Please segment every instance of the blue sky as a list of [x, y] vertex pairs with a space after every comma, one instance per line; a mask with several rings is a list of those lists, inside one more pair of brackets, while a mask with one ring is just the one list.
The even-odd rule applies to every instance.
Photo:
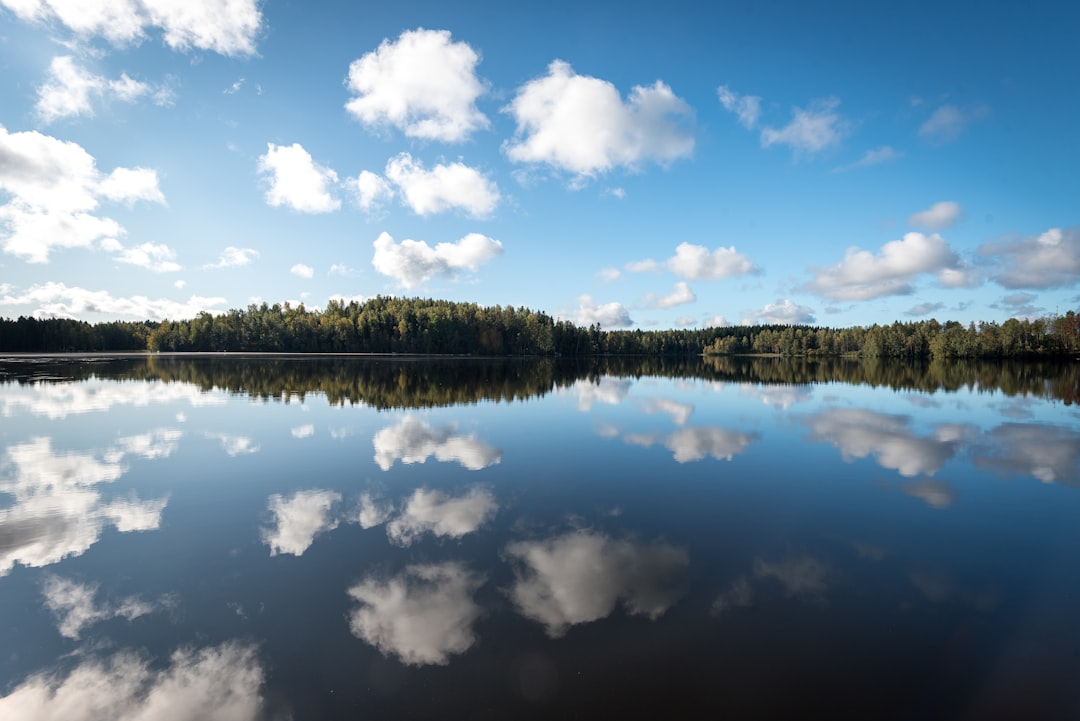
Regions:
[[999, 3], [493, 3], [305, 3], [274, 0], [0, 0], [0, 315], [69, 316], [89, 320], [185, 317], [267, 301], [324, 307], [329, 299], [405, 295], [536, 308], [582, 324], [650, 329], [764, 322], [843, 326], [919, 319], [992, 320], [1060, 313], [1080, 306], [1079, 60], [1074, 49], [1080, 6], [1069, 2]]

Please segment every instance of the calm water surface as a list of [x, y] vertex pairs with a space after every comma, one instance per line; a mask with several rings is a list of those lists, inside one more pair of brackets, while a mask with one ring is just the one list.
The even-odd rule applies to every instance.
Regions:
[[71, 362], [0, 362], [0, 719], [463, 719], [643, 717], [672, 718], [1080, 719], [1080, 425], [1074, 375], [1033, 367], [924, 369], [720, 364], [570, 367], [548, 362], [152, 358]]

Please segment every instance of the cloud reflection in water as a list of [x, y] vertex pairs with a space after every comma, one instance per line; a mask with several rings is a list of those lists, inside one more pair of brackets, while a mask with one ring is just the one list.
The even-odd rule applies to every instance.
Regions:
[[644, 543], [627, 540], [617, 540], [598, 532], [578, 530], [548, 539], [513, 542], [507, 546], [506, 553], [517, 562], [516, 579], [510, 591], [511, 598], [521, 614], [542, 624], [552, 638], [563, 636], [571, 626], [598, 620], [610, 616], [620, 599], [629, 613], [655, 619], [662, 615], [682, 596], [684, 577], [689, 564], [686, 550], [663, 542]]
[[300, 556], [312, 545], [315, 537], [319, 534], [337, 527], [338, 521], [330, 516], [331, 507], [342, 499], [338, 492], [317, 489], [297, 492], [287, 497], [277, 494], [272, 495], [268, 500], [268, 509], [274, 516], [274, 525], [269, 528], [262, 528], [261, 535], [263, 542], [269, 546], [271, 557], [279, 553]]
[[407, 464], [424, 463], [431, 456], [442, 462], [456, 462], [470, 470], [479, 470], [501, 462], [502, 451], [487, 445], [473, 436], [453, 433], [451, 427], [437, 429], [416, 417], [407, 416], [400, 423], [378, 431], [373, 438], [376, 462], [382, 470], [389, 471], [398, 459]]
[[401, 574], [385, 580], [368, 577], [348, 589], [348, 595], [361, 604], [349, 614], [350, 631], [357, 637], [376, 647], [383, 654], [397, 657], [406, 665], [445, 665], [451, 656], [466, 652], [477, 640], [472, 626], [481, 613], [481, 608], [473, 599], [473, 594], [483, 583], [483, 577], [470, 571], [460, 563], [448, 562], [439, 564], [409, 565]]

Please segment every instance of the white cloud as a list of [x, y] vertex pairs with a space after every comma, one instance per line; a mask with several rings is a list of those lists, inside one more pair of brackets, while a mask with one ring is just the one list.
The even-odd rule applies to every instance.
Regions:
[[919, 136], [929, 141], [939, 143], [946, 143], [956, 140], [966, 129], [969, 124], [986, 116], [990, 110], [983, 105], [970, 110], [963, 110], [952, 104], [945, 104], [936, 109], [934, 113], [921, 125], [918, 131]]
[[423, 534], [429, 533], [437, 537], [457, 539], [474, 532], [495, 515], [498, 505], [493, 495], [485, 489], [473, 487], [464, 496], [450, 497], [438, 490], [417, 489], [406, 501], [399, 515], [387, 524], [387, 534], [390, 540], [397, 545], [406, 547]]
[[372, 437], [375, 451], [374, 459], [383, 471], [388, 471], [399, 460], [406, 464], [423, 463], [433, 455], [439, 462], [455, 462], [470, 470], [476, 471], [500, 463], [502, 451], [492, 447], [472, 435], [456, 434], [450, 426], [437, 429], [413, 416], [406, 416], [398, 424], [381, 429]]
[[934, 231], [943, 230], [952, 226], [963, 217], [963, 212], [959, 204], [954, 201], [941, 201], [934, 204], [928, 209], [912, 214], [907, 220], [908, 225]]
[[569, 390], [577, 395], [578, 401], [578, 409], [584, 412], [590, 411], [595, 403], [602, 403], [608, 405], [619, 405], [626, 399], [633, 384], [631, 380], [604, 376], [597, 380], [584, 380], [578, 382]]
[[464, 653], [477, 641], [473, 626], [482, 610], [472, 597], [485, 580], [455, 561], [440, 564], [411, 565], [398, 575], [383, 582], [370, 576], [348, 589], [348, 595], [361, 604], [349, 614], [350, 629], [353, 635], [376, 647], [382, 654], [396, 656], [406, 665], [446, 665], [451, 656]]
[[716, 315], [704, 321], [703, 328], [722, 327], [728, 326], [732, 324], [722, 315]]
[[304, 264], [294, 264], [290, 269], [290, 273], [302, 278], [311, 279], [314, 275], [314, 268], [313, 268]]
[[628, 311], [621, 303], [611, 302], [597, 306], [590, 295], [585, 294], [578, 298], [579, 307], [572, 319], [577, 325], [588, 326], [598, 324], [604, 328], [616, 328], [627, 327], [633, 324]]
[[74, 639], [78, 639], [85, 628], [95, 623], [113, 618], [124, 618], [132, 620], [151, 613], [157, 610], [158, 605], [143, 601], [136, 597], [129, 597], [114, 603], [104, 603], [100, 604], [95, 601], [97, 587], [49, 575], [44, 582], [42, 591], [46, 608], [58, 618], [58, 629], [63, 637]]
[[813, 280], [805, 285], [805, 289], [832, 300], [868, 300], [890, 295], [906, 295], [913, 292], [912, 282], [921, 274], [936, 274], [940, 282], [952, 286], [968, 284], [970, 272], [940, 235], [909, 232], [901, 239], [885, 243], [877, 255], [853, 246], [847, 250], [843, 261], [830, 268], [817, 269]]
[[316, 164], [310, 154], [298, 143], [288, 146], [278, 146], [269, 142], [267, 153], [258, 158], [258, 171], [269, 177], [270, 187], [265, 196], [268, 204], [275, 207], [286, 206], [303, 213], [323, 213], [339, 210], [341, 202], [333, 197], [330, 191], [338, 182], [336, 171]]
[[255, 54], [255, 38], [263, 22], [257, 0], [188, 0], [181, 4], [168, 0], [0, 0], [23, 21], [48, 23], [59, 22], [80, 37], [101, 36], [114, 45], [121, 46], [142, 41], [148, 28], [161, 29], [166, 44], [172, 49], [183, 51], [191, 48], [213, 51], [227, 56]]
[[373, 243], [375, 251], [372, 262], [378, 272], [396, 280], [406, 288], [415, 287], [438, 275], [454, 278], [460, 270], [477, 271], [481, 265], [503, 253], [501, 242], [477, 233], [470, 233], [455, 243], [439, 243], [432, 249], [426, 242], [407, 239], [398, 244], [388, 233], [384, 232]]
[[775, 304], [766, 304], [762, 310], [744, 313], [741, 319], [741, 325], [747, 326], [752, 325], [795, 325], [810, 324], [815, 321], [813, 310], [809, 307], [797, 305], [788, 298]]
[[709, 456], [717, 460], [731, 461], [735, 455], [742, 454], [756, 438], [753, 434], [713, 427], [700, 427], [682, 428], [666, 436], [657, 436], [645, 434], [632, 434], [625, 437], [626, 442], [640, 446], [649, 447], [659, 442], [673, 453], [673, 458], [677, 463], [697, 462]]
[[740, 123], [747, 129], [754, 129], [757, 125], [761, 112], [761, 98], [756, 96], [744, 96], [736, 93], [726, 86], [720, 85], [717, 90], [719, 99], [724, 108], [736, 114]]
[[507, 555], [516, 560], [515, 581], [510, 591], [511, 599], [522, 615], [542, 624], [550, 637], [561, 637], [574, 625], [595, 621], [611, 615], [620, 599], [629, 614], [647, 616], [654, 620], [664, 614], [682, 595], [684, 578], [688, 565], [686, 550], [661, 542], [646, 543], [615, 539], [597, 532], [581, 530], [546, 539], [510, 543], [506, 548]]
[[370, 492], [364, 492], [359, 499], [360, 507], [355, 520], [362, 528], [367, 529], [381, 525], [389, 519], [394, 511], [391, 504], [378, 501]]
[[344, 107], [367, 126], [393, 125], [410, 137], [448, 142], [463, 141], [476, 130], [487, 128], [490, 122], [476, 107], [475, 102], [486, 90], [474, 72], [480, 56], [465, 42], [452, 42], [450, 31], [417, 29], [403, 32], [395, 42], [385, 38], [378, 48], [351, 63], [347, 80], [348, 89], [356, 95]]
[[144, 200], [164, 202], [164, 198], [157, 186], [157, 176], [154, 170], [118, 168], [105, 177], [96, 168], [94, 159], [82, 146], [33, 131], [10, 133], [0, 125], [0, 189], [12, 197], [0, 207], [0, 225], [4, 251], [33, 263], [48, 263], [50, 250], [57, 247], [91, 247], [96, 242], [113, 242], [125, 233], [123, 227], [112, 219], [95, 215], [100, 198], [120, 202]]
[[114, 526], [119, 533], [158, 529], [167, 498], [142, 502], [133, 496], [126, 499], [105, 500], [99, 488], [120, 478], [124, 472], [116, 453], [110, 453], [101, 459], [90, 453], [54, 452], [50, 438], [40, 437], [7, 447], [5, 467], [9, 472], [0, 479], [0, 493], [13, 498], [12, 504], [0, 509], [0, 537], [5, 538], [0, 550], [0, 576], [7, 575], [17, 563], [29, 567], [40, 567], [57, 563], [65, 558], [80, 555], [97, 542], [106, 526]]
[[931, 436], [920, 437], [912, 430], [910, 418], [860, 409], [837, 408], [824, 411], [801, 420], [811, 429], [810, 439], [815, 442], [827, 442], [839, 449], [845, 463], [870, 456], [882, 467], [895, 470], [904, 477], [935, 474], [955, 455], [967, 431], [959, 426], [951, 425], [940, 426]]
[[[437, 165], [429, 171], [408, 153], [402, 153], [388, 161], [386, 168], [386, 177], [396, 185], [399, 193], [405, 203], [416, 213], [422, 216], [459, 208], [474, 217], [485, 217], [492, 213], [501, 198], [497, 186], [477, 170], [459, 162]], [[361, 205], [364, 198], [361, 191]], [[375, 194], [380, 192], [376, 186]]]
[[734, 247], [719, 247], [710, 252], [707, 247], [683, 242], [676, 247], [675, 255], [660, 263], [651, 259], [628, 263], [625, 268], [631, 272], [656, 272], [663, 268], [682, 278], [689, 280], [718, 280], [730, 277], [755, 273], [760, 270], [750, 262], [745, 255], [737, 252]]
[[115, 258], [118, 262], [139, 266], [158, 273], [179, 271], [183, 268], [178, 263], [174, 262], [175, 252], [165, 244], [145, 243], [131, 248], [121, 249], [119, 253]]
[[[136, 455], [149, 460], [169, 457], [178, 447], [180, 438], [184, 435], [182, 431], [176, 429], [160, 428], [146, 433], [120, 438], [117, 443], [117, 449], [113, 454], [118, 462], [125, 455]], [[107, 456], [111, 461], [111, 455]]]
[[75, 287], [68, 287], [61, 283], [50, 282], [32, 286], [22, 294], [17, 295], [7, 294], [0, 297], [0, 306], [36, 306], [31, 314], [37, 318], [83, 318], [89, 313], [155, 320], [191, 318], [202, 312], [219, 313], [224, 311], [225, 298], [192, 296], [184, 302], [161, 298], [153, 300], [143, 296], [133, 296], [129, 298], [116, 298], [107, 291], [96, 291]]
[[693, 118], [693, 110], [665, 84], [659, 80], [650, 87], [635, 86], [625, 104], [614, 85], [598, 78], [576, 74], [568, 63], [556, 59], [549, 66], [547, 75], [524, 84], [506, 109], [518, 123], [515, 137], [504, 146], [508, 157], [515, 162], [544, 163], [582, 177], [594, 176], [617, 167], [637, 168], [644, 161], [667, 163], [692, 154], [695, 142], [689, 127]]
[[833, 172], [845, 172], [851, 170], [874, 166], [888, 162], [903, 157], [904, 153], [895, 150], [890, 146], [882, 146], [875, 149], [867, 150], [860, 159], [848, 165], [835, 168]]
[[1044, 483], [1060, 483], [1080, 488], [1080, 434], [1071, 428], [1046, 424], [1032, 423], [1028, 424], [1008, 423], [989, 431], [973, 449], [973, 459], [976, 465], [1002, 476], [1021, 475], [1030, 476]]
[[921, 480], [907, 482], [901, 485], [901, 491], [910, 496], [918, 498], [932, 508], [939, 509], [949, 508], [955, 500], [956, 493], [947, 483], [934, 479], [921, 479]]
[[145, 719], [199, 719], [203, 721], [255, 721], [266, 716], [262, 691], [264, 676], [254, 646], [226, 643], [215, 647], [177, 650], [163, 667], [135, 653], [123, 652], [106, 659], [83, 659], [62, 678], [59, 673], [38, 673], [29, 677], [0, 699], [0, 716], [9, 721], [60, 719], [67, 721], [92, 721], [103, 719], [114, 721], [141, 721]]
[[812, 398], [811, 391], [812, 386], [792, 385], [761, 385], [741, 384], [740, 389], [740, 395], [760, 399], [764, 405], [776, 407], [781, 410], [787, 410], [796, 404], [808, 401]]
[[615, 268], [605, 268], [597, 272], [597, 276], [604, 282], [612, 282], [619, 279], [621, 276], [621, 271]]
[[380, 207], [384, 201], [388, 201], [394, 197], [394, 191], [384, 178], [373, 172], [365, 170], [360, 173], [355, 182], [357, 193], [358, 202], [361, 208], [366, 211], [372, 211]]
[[644, 304], [650, 308], [658, 308], [665, 309], [696, 301], [697, 297], [687, 283], [683, 281], [676, 282], [673, 292], [665, 296], [658, 296], [651, 293], [646, 295], [644, 299]]
[[257, 250], [249, 248], [240, 248], [233, 246], [228, 246], [222, 252], [217, 262], [203, 267], [206, 269], [220, 269], [224, 268], [245, 266], [251, 264], [260, 254]]
[[669, 415], [675, 424], [681, 426], [685, 424], [693, 413], [695, 408], [693, 404], [688, 404], [668, 399], [658, 398], [653, 398], [641, 402], [639, 407], [647, 414], [651, 414], [659, 412]]
[[780, 129], [766, 127], [761, 130], [761, 143], [764, 148], [777, 144], [788, 145], [797, 155], [804, 154], [811, 155], [838, 144], [847, 131], [847, 124], [836, 111], [840, 100], [833, 98], [813, 102], [808, 108], [794, 107], [792, 122]]
[[338, 521], [329, 515], [332, 507], [341, 500], [341, 495], [336, 492], [324, 490], [308, 490], [297, 492], [287, 497], [275, 493], [268, 499], [268, 509], [274, 516], [274, 526], [260, 530], [262, 541], [270, 547], [270, 555], [274, 556], [280, 553], [301, 556], [312, 544], [317, 535], [337, 527]]
[[119, 79], [109, 80], [75, 64], [72, 56], [57, 56], [51, 61], [48, 80], [38, 89], [38, 99], [35, 105], [35, 112], [44, 123], [49, 124], [59, 119], [81, 115], [94, 116], [92, 99], [100, 97], [107, 100], [113, 98], [130, 103], [145, 95], [152, 95], [159, 90], [144, 82], [138, 81], [123, 73]]
[[1039, 235], [1020, 240], [984, 243], [979, 249], [979, 254], [999, 263], [999, 267], [992, 280], [1007, 288], [1014, 289], [1024, 288], [1041, 289], [1072, 286], [1080, 279], [1080, 227], [1064, 228], [1052, 228]]
[[[218, 395], [204, 393], [193, 383], [150, 381], [138, 384], [130, 384], [116, 381], [88, 380], [79, 384], [32, 384], [8, 390], [0, 400], [0, 416], [10, 417], [24, 410], [33, 415], [55, 420], [86, 413], [103, 413], [115, 407], [143, 408], [153, 404], [187, 403], [193, 407], [209, 407], [222, 405], [226, 400]], [[152, 443], [168, 445], [178, 438], [179, 431], [158, 430], [150, 433]], [[120, 444], [125, 451], [141, 455], [136, 445], [130, 448], [125, 445], [136, 441], [121, 439]]]

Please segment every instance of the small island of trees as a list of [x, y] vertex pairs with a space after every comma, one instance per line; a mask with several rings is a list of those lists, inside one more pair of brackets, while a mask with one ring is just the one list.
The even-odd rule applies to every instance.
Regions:
[[88, 322], [63, 318], [37, 319], [30, 317], [0, 320], [0, 352], [251, 352], [433, 354], [481, 356], [529, 355], [582, 357], [630, 355], [680, 357], [703, 355], [850, 356], [903, 359], [1069, 357], [1080, 355], [1080, 317], [1071, 310], [1062, 316], [964, 324], [929, 320], [837, 329], [797, 325], [722, 326], [703, 329], [635, 330], [604, 330], [598, 325], [583, 327], [525, 307], [491, 306], [431, 299], [378, 296], [363, 302], [330, 301], [324, 310], [310, 310], [301, 305], [263, 303], [218, 314], [202, 313], [187, 320]]

